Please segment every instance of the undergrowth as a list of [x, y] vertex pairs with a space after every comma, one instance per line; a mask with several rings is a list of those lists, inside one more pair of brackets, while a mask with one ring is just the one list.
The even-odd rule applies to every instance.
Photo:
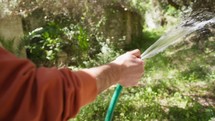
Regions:
[[[215, 93], [214, 95], [215, 88], [214, 53], [214, 48], [210, 45], [215, 45], [215, 41], [213, 38], [212, 41], [205, 40], [203, 41], [207, 41], [204, 49], [200, 49], [198, 43], [191, 43], [194, 45], [190, 46], [184, 42], [182, 43], [170, 48], [164, 52], [159, 54], [151, 59], [145, 60], [145, 73], [143, 78], [141, 79], [140, 86], [131, 88], [124, 88], [122, 92], [114, 112], [113, 121], [152, 121], [156, 120], [163, 121], [211, 121], [215, 119]], [[96, 101], [89, 105], [83, 108], [76, 118], [70, 121], [99, 121], [104, 120], [105, 116], [114, 88], [109, 89], [97, 97]], [[211, 50], [209, 54], [206, 54], [207, 50]]]

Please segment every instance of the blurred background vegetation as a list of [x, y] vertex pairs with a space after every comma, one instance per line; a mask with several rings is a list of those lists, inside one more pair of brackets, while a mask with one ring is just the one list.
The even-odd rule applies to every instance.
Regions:
[[[101, 1], [93, 0], [66, 0], [62, 1], [58, 0], [54, 1], [50, 0], [21, 0], [17, 1], [13, 0], [2, 0], [0, 6], [0, 45], [20, 57], [25, 57], [31, 59], [38, 67], [42, 66], [49, 67], [56, 66], [60, 68], [67, 67], [74, 69], [87, 68], [107, 63], [126, 51], [138, 48], [143, 52], [163, 34], [168, 30], [182, 21], [186, 21], [188, 18], [201, 19], [207, 18], [215, 15], [215, 0], [209, 0], [124, 0], [105, 0]], [[115, 110], [113, 120], [116, 121], [143, 121], [147, 120], [184, 121], [211, 121], [215, 120], [215, 31], [215, 24], [211, 23], [202, 30], [195, 32], [188, 36], [180, 43], [169, 48], [165, 51], [152, 58], [145, 60], [145, 72], [144, 76], [141, 80], [140, 86], [131, 88], [124, 89]], [[112, 87], [98, 96], [96, 101], [82, 109], [77, 117], [70, 121], [99, 121], [104, 120], [105, 114], [115, 87]]]

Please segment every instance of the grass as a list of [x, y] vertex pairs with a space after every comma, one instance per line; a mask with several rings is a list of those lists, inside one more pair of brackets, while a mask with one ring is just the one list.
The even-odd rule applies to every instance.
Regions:
[[[114, 121], [184, 121], [211, 121], [215, 119], [215, 69], [215, 59], [214, 57], [215, 53], [214, 49], [215, 39], [210, 40], [212, 41], [205, 40], [204, 49], [200, 48], [201, 46], [196, 43], [192, 42], [192, 45], [187, 44], [187, 42], [181, 43], [174, 47], [170, 48], [164, 52], [152, 58], [145, 61], [145, 74], [141, 81], [140, 86], [136, 87], [123, 89], [123, 90], [116, 107], [113, 118]], [[84, 107], [76, 118], [70, 121], [91, 121], [89, 120], [99, 121], [104, 120], [105, 114], [110, 100], [114, 90], [114, 88], [110, 88], [99, 96], [96, 101], [86, 107]]]
[[126, 45], [124, 49], [127, 51], [130, 50], [138, 48], [142, 51], [144, 51], [156, 41], [164, 32], [164, 28], [161, 28], [157, 30], [146, 30], [148, 29], [143, 30], [143, 33], [141, 37], [137, 38], [132, 41], [127, 45]]
[[[168, 49], [164, 52], [159, 54], [152, 58], [145, 60], [145, 74], [142, 78], [138, 87], [124, 88], [122, 92], [114, 112], [113, 120], [116, 121], [215, 121], [215, 57], [215, 37], [209, 37], [208, 40], [199, 40], [198, 42], [186, 41]], [[110, 100], [114, 91], [114, 86], [97, 97], [96, 101], [85, 107], [79, 113], [76, 118], [69, 120], [72, 121], [100, 121], [104, 120]], [[162, 32], [156, 31], [153, 32], [145, 31], [142, 39], [143, 41], [137, 41], [130, 44], [132, 45], [126, 49], [140, 48], [143, 51], [155, 41], [158, 39]], [[97, 61], [93, 60], [91, 62], [87, 62], [91, 65], [99, 65], [99, 63], [105, 63], [112, 58], [120, 54], [114, 50], [111, 50], [108, 55], [100, 55]], [[5, 48], [18, 55], [20, 49], [14, 48], [14, 40], [5, 40], [0, 37], [0, 42]], [[22, 44], [21, 45], [17, 48], [20, 48]]]
[[[116, 121], [215, 121], [215, 47], [215, 37], [210, 37], [206, 40], [192, 41], [188, 40], [168, 49], [164, 52], [159, 54], [152, 58], [145, 60], [145, 74], [141, 80], [139, 87], [124, 88], [122, 92], [114, 112], [113, 120]], [[69, 120], [72, 121], [100, 121], [104, 120], [110, 100], [114, 91], [114, 87], [111, 88], [99, 95], [95, 101], [82, 109], [76, 118]], [[140, 48], [143, 51], [156, 41], [162, 33], [161, 31], [144, 31], [144, 35], [140, 38], [142, 41], [137, 40], [131, 43], [127, 50], [136, 48]], [[92, 60], [92, 62], [86, 62], [90, 65], [97, 65], [104, 63], [120, 54], [114, 50], [111, 50], [108, 55], [100, 54], [97, 60]], [[6, 40], [0, 37], [0, 44], [15, 54], [19, 55], [21, 47], [23, 47], [22, 43], [16, 48], [14, 48], [14, 40]]]

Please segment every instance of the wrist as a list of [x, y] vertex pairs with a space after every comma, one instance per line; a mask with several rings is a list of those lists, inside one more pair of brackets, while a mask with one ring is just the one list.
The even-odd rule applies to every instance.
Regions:
[[111, 69], [114, 74], [112, 75], [116, 77], [115, 78], [113, 81], [114, 81], [114, 84], [120, 83], [119, 82], [122, 75], [123, 68], [122, 64], [119, 64], [113, 61], [110, 63], [109, 62], [109, 66], [113, 69]]
[[99, 93], [106, 89], [107, 88], [118, 83], [121, 77], [121, 66], [119, 64], [112, 62], [108, 64], [107, 64], [97, 67], [81, 70], [86, 72], [94, 78], [96, 79], [97, 85], [97, 89]]

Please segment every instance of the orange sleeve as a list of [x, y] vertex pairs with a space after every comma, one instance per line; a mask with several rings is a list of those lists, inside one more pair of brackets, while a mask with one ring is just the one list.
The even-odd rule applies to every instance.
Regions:
[[0, 108], [0, 121], [66, 121], [70, 118], [75, 116], [78, 112], [82, 106], [91, 102], [96, 98], [97, 94], [96, 80], [90, 75], [84, 72], [80, 71], [73, 72], [68, 69], [61, 69], [59, 70], [55, 68], [36, 68], [29, 60], [25, 59], [18, 59], [13, 55], [0, 48]]

